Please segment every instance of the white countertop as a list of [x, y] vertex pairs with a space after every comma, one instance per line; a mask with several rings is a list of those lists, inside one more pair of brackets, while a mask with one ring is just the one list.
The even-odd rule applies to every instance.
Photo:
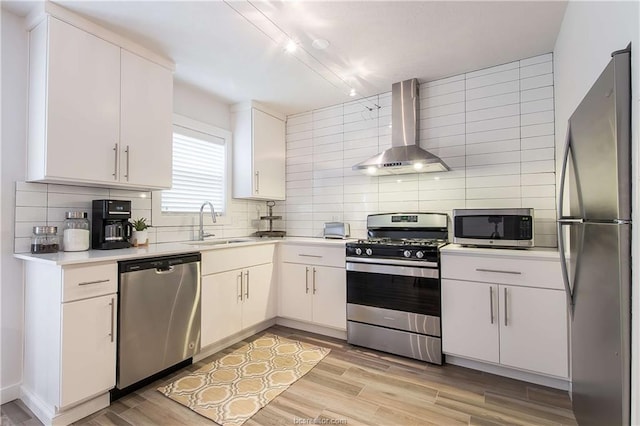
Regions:
[[490, 248], [472, 247], [467, 247], [457, 244], [449, 244], [441, 249], [441, 254], [452, 255], [471, 255], [482, 256], [503, 257], [507, 257], [515, 259], [530, 258], [553, 260], [559, 260], [559, 253], [557, 248], [536, 247], [527, 249]]
[[306, 245], [319, 245], [344, 246], [348, 240], [340, 239], [330, 239], [306, 237], [296, 237], [274, 238], [265, 239], [248, 237], [238, 237], [236, 238], [225, 238], [221, 240], [250, 239], [250, 241], [227, 244], [203, 244], [196, 241], [188, 242], [152, 244], [142, 247], [134, 247], [125, 249], [103, 250], [92, 250], [81, 252], [62, 252], [47, 254], [18, 253], [13, 256], [22, 260], [59, 265], [66, 265], [113, 261], [118, 261], [139, 258], [150, 257], [225, 249], [225, 248], [280, 243]]

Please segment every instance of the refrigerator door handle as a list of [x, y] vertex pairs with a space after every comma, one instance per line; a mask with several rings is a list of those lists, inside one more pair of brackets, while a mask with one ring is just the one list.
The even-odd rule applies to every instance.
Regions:
[[570, 284], [566, 256], [563, 230], [563, 226], [584, 222], [581, 218], [571, 218], [565, 217], [563, 213], [564, 201], [564, 195], [566, 175], [568, 161], [571, 150], [571, 123], [569, 120], [567, 131], [560, 178], [560, 186], [558, 198], [557, 217], [558, 246], [560, 254], [560, 258], [562, 277], [568, 303], [568, 308], [571, 319], [573, 315], [573, 296]]

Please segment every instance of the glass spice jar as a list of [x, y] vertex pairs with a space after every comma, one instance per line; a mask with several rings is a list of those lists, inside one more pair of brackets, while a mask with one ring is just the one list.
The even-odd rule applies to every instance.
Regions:
[[34, 226], [31, 241], [31, 253], [35, 254], [52, 253], [58, 252], [60, 246], [60, 242], [56, 226]]
[[86, 212], [76, 211], [70, 211], [65, 213], [65, 220], [63, 224], [62, 247], [65, 252], [85, 251], [90, 249], [90, 224]]

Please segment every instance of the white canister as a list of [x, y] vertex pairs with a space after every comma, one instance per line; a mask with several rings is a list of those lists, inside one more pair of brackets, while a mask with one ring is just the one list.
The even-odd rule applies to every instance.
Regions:
[[86, 212], [71, 211], [73, 212], [66, 212], [65, 216], [66, 218], [63, 225], [63, 250], [68, 252], [83, 251], [89, 250], [90, 246], [90, 226]]

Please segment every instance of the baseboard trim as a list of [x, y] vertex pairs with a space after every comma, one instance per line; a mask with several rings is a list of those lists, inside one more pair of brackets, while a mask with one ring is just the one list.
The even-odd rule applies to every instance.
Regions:
[[51, 407], [26, 388], [22, 386], [21, 391], [21, 399], [25, 405], [29, 408], [44, 425], [59, 426], [65, 426], [90, 415], [110, 405], [109, 393], [107, 392], [66, 410], [56, 413], [52, 407]]
[[558, 389], [566, 391], [570, 390], [570, 383], [569, 379], [565, 379], [547, 376], [492, 364], [450, 355], [445, 355], [445, 363], [487, 372], [493, 374], [511, 378], [527, 382]]
[[225, 338], [210, 345], [202, 349], [201, 352], [193, 356], [193, 363], [198, 362], [236, 343], [254, 335], [276, 324], [275, 318], [273, 318], [262, 322]]
[[0, 389], [0, 404], [4, 404], [14, 400], [19, 399], [21, 394], [20, 389], [21, 383], [16, 383], [18, 384], [11, 385]]
[[291, 328], [297, 329], [326, 336], [332, 337], [344, 340], [348, 339], [346, 330], [340, 330], [332, 328], [290, 319], [286, 318], [278, 317], [276, 319], [276, 324]]

